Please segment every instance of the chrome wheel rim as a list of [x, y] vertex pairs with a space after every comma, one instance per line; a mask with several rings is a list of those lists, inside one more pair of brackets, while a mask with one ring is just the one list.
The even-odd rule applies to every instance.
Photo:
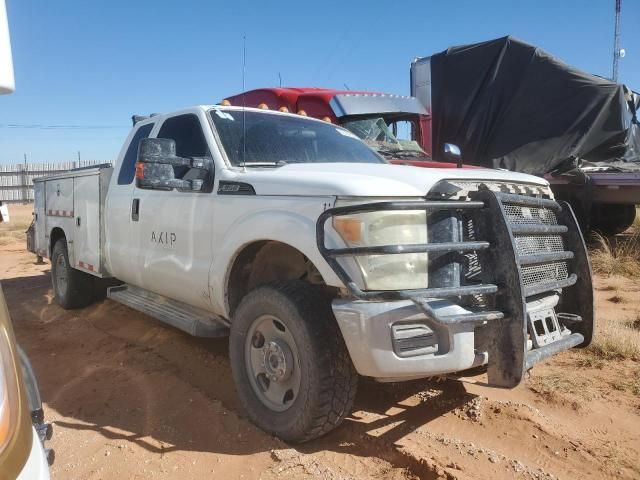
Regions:
[[293, 335], [284, 323], [273, 315], [264, 315], [255, 319], [248, 332], [245, 342], [245, 363], [251, 386], [259, 400], [271, 410], [281, 412], [290, 408], [298, 396], [301, 378], [298, 351]]
[[67, 267], [63, 253], [57, 256], [56, 263], [55, 275], [56, 279], [56, 289], [59, 296], [65, 296], [68, 288]]

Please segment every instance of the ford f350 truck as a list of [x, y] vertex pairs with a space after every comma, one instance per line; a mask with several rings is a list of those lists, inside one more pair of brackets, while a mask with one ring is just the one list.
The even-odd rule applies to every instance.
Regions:
[[35, 221], [29, 237], [34, 253], [51, 259], [53, 288], [57, 302], [66, 309], [87, 306], [108, 286], [107, 296], [199, 337], [229, 336], [231, 366], [240, 399], [253, 423], [291, 443], [314, 439], [339, 425], [352, 408], [358, 374], [386, 382], [448, 374], [486, 365], [489, 385], [510, 388], [519, 384], [525, 372], [537, 362], [563, 350], [591, 343], [594, 324], [591, 274], [583, 239], [568, 203], [555, 202], [546, 180], [527, 175], [487, 169], [430, 169], [392, 166], [349, 131], [327, 122], [288, 113], [230, 106], [199, 106], [168, 114], [137, 118], [115, 164], [88, 168], [35, 180]]

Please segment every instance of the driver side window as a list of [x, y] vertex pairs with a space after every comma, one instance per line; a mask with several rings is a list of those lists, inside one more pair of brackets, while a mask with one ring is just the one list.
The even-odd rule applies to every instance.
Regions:
[[[180, 157], [203, 157], [212, 158], [198, 117], [194, 114], [185, 114], [169, 118], [164, 121], [160, 130], [157, 135], [158, 138], [174, 139], [176, 146], [176, 155]], [[193, 180], [200, 179], [205, 181], [202, 192], [211, 192], [213, 185], [213, 164], [211, 164], [211, 169], [208, 173], [206, 170], [181, 166], [174, 167], [174, 174], [176, 179]]]
[[414, 139], [414, 126], [413, 122], [405, 120], [397, 120], [399, 121], [390, 122], [390, 126], [394, 135], [398, 140], [405, 141], [410, 141]]

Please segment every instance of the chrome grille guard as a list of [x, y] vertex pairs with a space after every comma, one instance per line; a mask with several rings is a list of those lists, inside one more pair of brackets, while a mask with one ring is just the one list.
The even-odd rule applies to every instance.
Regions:
[[[525, 372], [536, 363], [561, 351], [577, 346], [584, 347], [590, 344], [594, 328], [594, 315], [591, 270], [583, 237], [569, 204], [548, 199], [483, 190], [470, 193], [470, 201], [437, 200], [380, 202], [331, 208], [320, 214], [316, 226], [316, 240], [320, 252], [354, 298], [371, 301], [411, 300], [433, 323], [444, 325], [467, 323], [477, 324], [476, 334], [482, 351], [488, 352], [488, 381], [493, 386], [510, 388], [519, 384]], [[360, 213], [401, 210], [422, 210], [439, 215], [442, 221], [452, 221], [459, 226], [464, 219], [472, 218], [475, 238], [466, 242], [458, 229], [453, 228], [447, 242], [430, 236], [429, 243], [329, 249], [325, 245], [325, 225], [328, 219], [338, 216]], [[365, 255], [387, 255], [423, 252], [452, 259], [451, 265], [464, 263], [463, 254], [473, 253], [482, 267], [478, 283], [467, 283], [460, 274], [440, 276], [441, 284], [430, 288], [406, 290], [361, 290], [338, 261], [341, 257]], [[527, 301], [562, 291], [556, 311], [570, 333], [547, 345], [528, 351]], [[428, 300], [438, 298], [463, 299], [479, 295], [489, 299], [488, 304], [467, 314], [448, 316], [438, 315], [430, 306]], [[528, 241], [526, 250], [519, 248], [527, 236], [537, 239], [562, 237], [560, 242]], [[517, 206], [527, 213], [526, 220], [520, 221], [512, 214]], [[539, 267], [541, 274], [523, 276], [523, 270]], [[532, 245], [541, 245], [540, 251], [532, 251]], [[558, 245], [568, 245], [572, 248], [559, 250]], [[549, 279], [550, 272], [556, 272], [556, 278]]]

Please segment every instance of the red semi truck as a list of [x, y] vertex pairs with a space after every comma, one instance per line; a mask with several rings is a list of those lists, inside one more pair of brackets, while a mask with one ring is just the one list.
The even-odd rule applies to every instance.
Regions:
[[223, 99], [223, 104], [239, 106], [253, 107], [297, 113], [338, 124], [350, 130], [374, 148], [392, 163], [435, 168], [457, 168], [456, 163], [433, 161], [431, 157], [431, 118], [426, 109], [416, 98], [375, 92], [350, 91], [320, 88], [274, 88], [257, 89]]

